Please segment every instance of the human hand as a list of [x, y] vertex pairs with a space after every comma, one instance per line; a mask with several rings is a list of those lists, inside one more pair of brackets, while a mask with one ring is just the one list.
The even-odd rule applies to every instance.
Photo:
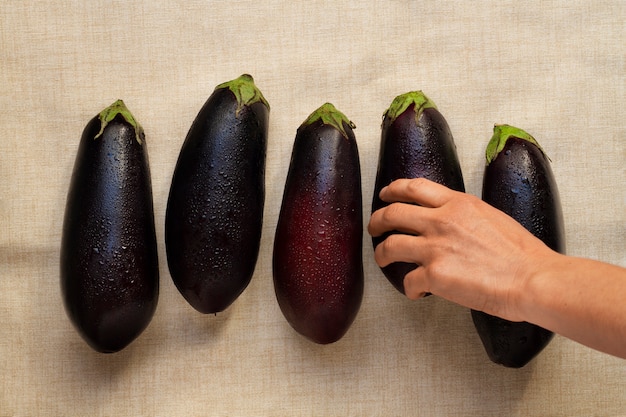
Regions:
[[392, 234], [376, 247], [375, 260], [382, 267], [399, 261], [416, 263], [420, 266], [405, 276], [404, 283], [406, 296], [415, 300], [429, 292], [470, 308], [515, 321], [523, 320], [520, 314], [518, 305], [527, 281], [546, 259], [555, 253], [511, 217], [474, 196], [453, 190], [423, 178], [397, 180], [381, 190], [380, 195], [381, 199], [392, 204], [373, 213], [367, 231], [374, 237], [393, 230], [399, 231], [404, 234]]

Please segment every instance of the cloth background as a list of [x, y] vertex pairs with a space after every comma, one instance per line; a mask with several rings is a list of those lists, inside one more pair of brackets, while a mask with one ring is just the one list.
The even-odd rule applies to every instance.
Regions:
[[[512, 371], [489, 362], [466, 309], [434, 296], [414, 303], [397, 294], [374, 263], [369, 237], [364, 236], [365, 293], [360, 313], [346, 336], [334, 345], [318, 346], [297, 335], [282, 316], [273, 293], [271, 258], [273, 238], [295, 131], [313, 110], [329, 100], [355, 123], [363, 173], [364, 221], [368, 221], [377, 160], [382, 114], [396, 95], [420, 88], [439, 106], [455, 138], [468, 192], [480, 195], [485, 149], [495, 122], [517, 125], [535, 136], [549, 155], [560, 191], [566, 223], [568, 253], [626, 265], [626, 122], [626, 1], [457, 2], [435, 1], [231, 1], [58, 1], [6, 0], [0, 3], [0, 286], [0, 416], [178, 416], [626, 416], [626, 362], [591, 350], [559, 336], [527, 367]], [[59, 246], [66, 195], [80, 135], [88, 120], [120, 97], [145, 129], [152, 175], [162, 288], [157, 311], [148, 329], [124, 351], [107, 356], [93, 352], [72, 328], [62, 305], [59, 282]], [[244, 73], [252, 74], [271, 106], [267, 166], [267, 191], [261, 251], [255, 274], [245, 293], [225, 312], [214, 317], [197, 314], [174, 288], [167, 269], [163, 239], [164, 213], [171, 177], [181, 144], [198, 110], [217, 85]]]

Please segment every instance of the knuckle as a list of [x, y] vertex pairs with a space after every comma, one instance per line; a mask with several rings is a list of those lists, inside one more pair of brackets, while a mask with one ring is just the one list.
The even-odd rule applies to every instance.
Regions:
[[399, 236], [395, 234], [391, 234], [380, 243], [379, 246], [380, 249], [377, 248], [382, 256], [386, 258], [391, 253], [395, 252], [398, 245]]
[[388, 206], [383, 210], [382, 215], [382, 220], [387, 224], [394, 224], [397, 219], [402, 217], [402, 206], [397, 203], [393, 203]]
[[409, 193], [413, 194], [419, 192], [419, 189], [423, 187], [426, 181], [425, 178], [419, 177], [417, 178], [411, 179], [407, 184], [407, 186]]
[[482, 200], [475, 196], [470, 194], [460, 194], [459, 197], [454, 200], [455, 206], [456, 204], [461, 212], [466, 212], [470, 210], [475, 210], [478, 205], [482, 204]]
[[428, 269], [428, 273], [427, 276], [430, 277], [437, 277], [444, 276], [445, 274], [445, 263], [439, 262], [433, 262], [429, 265]]
[[442, 215], [432, 218], [432, 222], [436, 230], [437, 230], [441, 233], [448, 233], [450, 229], [454, 228], [456, 221], [456, 217], [453, 215]]
[[445, 206], [446, 214], [440, 218], [440, 224], [448, 230], [456, 229], [475, 228], [477, 225], [466, 220], [470, 218], [474, 218], [476, 212], [480, 211], [480, 205], [485, 203], [482, 200], [475, 196], [467, 194], [461, 194], [460, 196], [451, 201], [447, 208]]
[[422, 297], [423, 297], [424, 293], [413, 286], [409, 283], [410, 282], [405, 281], [405, 296], [411, 300], [416, 300]]
[[410, 287], [408, 289], [406, 285], [405, 286], [405, 295], [411, 300], [417, 300], [423, 297], [424, 293]]
[[402, 252], [402, 244], [403, 236], [400, 234], [391, 234], [384, 239], [375, 249], [375, 260], [379, 266], [386, 266], [391, 263], [398, 260], [399, 257]]
[[424, 271], [422, 266], [418, 266], [418, 268], [406, 274], [403, 282], [404, 286], [405, 294], [409, 299], [415, 300], [423, 297], [426, 292], [424, 288], [423, 275]]

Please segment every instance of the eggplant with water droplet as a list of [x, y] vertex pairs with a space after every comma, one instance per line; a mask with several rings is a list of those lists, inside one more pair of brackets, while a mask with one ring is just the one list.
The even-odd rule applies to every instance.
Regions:
[[122, 101], [119, 100], [91, 120], [84, 129], [76, 158], [67, 199], [62, 236], [60, 260], [61, 291], [68, 316], [84, 340], [94, 349], [101, 352], [116, 352], [127, 346], [149, 325], [156, 308], [159, 289], [159, 275], [150, 173], [144, 132]]
[[182, 146], [173, 176], [166, 210], [165, 237], [168, 266], [172, 279], [179, 291], [191, 306], [201, 313], [215, 313], [223, 311], [239, 297], [251, 281], [259, 252], [265, 196], [265, 167], [269, 111], [269, 105], [249, 74], [245, 74], [237, 79], [218, 85], [201, 109], [191, 127]]
[[[446, 121], [433, 102], [420, 91], [414, 91], [396, 97], [384, 115], [382, 129], [377, 172], [372, 204], [372, 212], [389, 205], [378, 197], [381, 189], [395, 180], [405, 178], [426, 178], [458, 191], [466, 191], [453, 137]], [[398, 291], [404, 294], [404, 287], [403, 283], [405, 275], [416, 268], [416, 264], [404, 262], [395, 262], [381, 269], [388, 280]], [[375, 247], [395, 231], [371, 239]]]
[[362, 301], [364, 282], [362, 255], [363, 224], [361, 180], [358, 150], [352, 123], [329, 102], [314, 111], [298, 129], [294, 143], [275, 236], [273, 255], [273, 272], [275, 293], [282, 312], [289, 323], [299, 333], [317, 344], [333, 343], [343, 337], [355, 319]]
[[[486, 155], [487, 163], [484, 174], [483, 185], [483, 200], [511, 216], [554, 251], [565, 253], [564, 225], [561, 206], [556, 182], [547, 156], [534, 138], [523, 130], [507, 125], [495, 125], [493, 136], [487, 147]], [[523, 367], [545, 348], [553, 337], [553, 332], [527, 322], [512, 322], [479, 311], [471, 310], [474, 324], [490, 360], [505, 367], [518, 368]]]

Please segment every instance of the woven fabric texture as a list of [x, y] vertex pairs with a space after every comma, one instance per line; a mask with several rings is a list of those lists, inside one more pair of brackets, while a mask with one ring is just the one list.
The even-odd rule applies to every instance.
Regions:
[[[413, 303], [395, 291], [376, 266], [368, 235], [364, 235], [365, 294], [360, 312], [346, 336], [335, 344], [319, 347], [292, 331], [277, 305], [272, 282], [272, 245], [296, 128], [320, 105], [330, 101], [353, 121], [361, 159], [364, 222], [368, 222], [379, 148], [382, 114], [396, 95], [422, 89], [437, 105], [454, 134], [468, 193], [480, 195], [485, 151], [494, 123], [508, 123], [529, 131], [551, 157], [564, 211], [568, 253], [626, 265], [626, 3], [621, 1], [496, 1], [474, 2], [420, 1], [164, 1], [60, 1], [6, 0], [0, 3], [0, 276], [0, 416], [548, 416], [617, 416], [626, 414], [626, 362], [591, 350], [559, 336], [528, 366], [515, 371], [490, 363], [475, 331], [468, 310], [433, 296]], [[145, 129], [152, 179], [162, 287], [157, 311], [147, 330], [125, 350], [108, 356], [92, 351], [74, 330], [64, 310], [59, 285], [59, 250], [66, 196], [80, 136], [87, 121], [117, 99], [122, 99]], [[229, 309], [217, 316], [197, 314], [175, 289], [167, 268], [163, 231], [167, 196], [178, 153], [193, 119], [216, 85], [245, 73], [251, 73], [271, 106], [266, 179], [266, 202], [260, 255], [251, 285]]]

